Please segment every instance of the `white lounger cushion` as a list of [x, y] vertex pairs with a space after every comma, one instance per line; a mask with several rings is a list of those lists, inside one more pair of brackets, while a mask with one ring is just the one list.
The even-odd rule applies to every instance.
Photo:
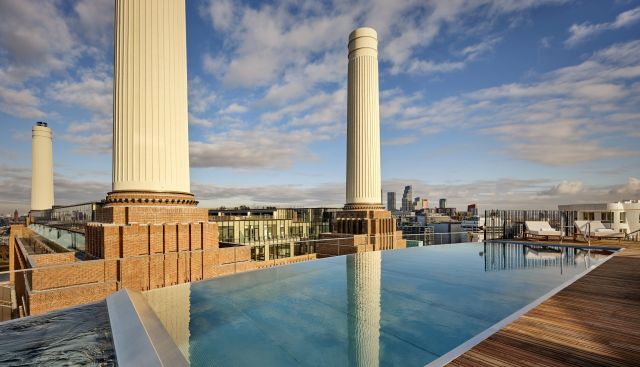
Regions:
[[599, 233], [609, 233], [616, 232], [612, 229], [604, 228], [598, 228], [594, 230], [594, 232]]
[[525, 224], [527, 230], [531, 232], [537, 232], [543, 230], [549, 230], [553, 231], [554, 229], [550, 226], [548, 222], [544, 221], [526, 221]]
[[562, 232], [551, 229], [547, 230], [541, 230], [536, 233], [540, 235], [553, 236], [560, 236]]
[[625, 234], [623, 233], [612, 231], [610, 232], [595, 232], [591, 233], [591, 236], [596, 237], [603, 237], [620, 238], [624, 238]]

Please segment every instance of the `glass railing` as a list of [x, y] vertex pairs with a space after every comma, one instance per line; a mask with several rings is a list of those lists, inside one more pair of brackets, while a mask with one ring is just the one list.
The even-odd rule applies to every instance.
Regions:
[[76, 232], [64, 229], [41, 224], [30, 224], [29, 228], [41, 236], [61, 246], [70, 250], [85, 251], [85, 237], [83, 233]]

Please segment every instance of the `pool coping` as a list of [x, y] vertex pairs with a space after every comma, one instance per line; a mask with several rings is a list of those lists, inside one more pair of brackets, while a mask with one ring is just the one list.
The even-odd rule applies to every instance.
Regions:
[[[589, 249], [614, 251], [611, 255], [607, 256], [604, 260], [586, 270], [584, 273], [578, 274], [511, 314], [505, 318], [476, 335], [434, 360], [426, 364], [425, 367], [437, 367], [446, 365], [494, 334], [555, 295], [567, 287], [608, 261], [613, 257], [624, 250], [624, 248], [612, 248], [588, 246], [574, 246], [558, 244], [541, 244], [543, 246], [557, 246], [573, 248], [584, 248]], [[505, 242], [523, 245], [532, 245], [528, 242], [508, 241], [494, 241], [497, 242]]]
[[111, 295], [106, 299], [117, 364], [127, 366], [188, 366], [189, 364], [155, 313], [144, 299], [142, 293], [132, 291], [125, 288]]

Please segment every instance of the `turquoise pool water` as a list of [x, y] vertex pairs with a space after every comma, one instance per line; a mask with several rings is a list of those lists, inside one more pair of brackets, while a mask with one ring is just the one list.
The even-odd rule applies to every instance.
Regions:
[[146, 298], [191, 364], [195, 366], [347, 366], [424, 366], [572, 278], [604, 260], [609, 252], [565, 247], [548, 247], [503, 243], [468, 243], [462, 244], [431, 246], [337, 257], [262, 270], [146, 292]]

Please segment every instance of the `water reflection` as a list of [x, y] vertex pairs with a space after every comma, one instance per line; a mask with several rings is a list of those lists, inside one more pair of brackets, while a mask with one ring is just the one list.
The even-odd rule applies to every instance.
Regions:
[[349, 366], [370, 366], [375, 367], [379, 365], [380, 334], [381, 300], [381, 251], [373, 251], [347, 257], [347, 295], [349, 315], [348, 320]]
[[190, 328], [189, 328], [191, 313], [190, 301], [191, 295], [191, 284], [187, 283], [169, 287], [152, 290], [143, 293], [148, 303], [154, 311], [171, 337], [173, 338], [181, 352], [187, 361], [189, 360], [189, 348]]
[[484, 243], [484, 250], [481, 254], [484, 258], [485, 271], [493, 271], [532, 268], [557, 267], [562, 274], [565, 266], [590, 268], [594, 264], [610, 255], [611, 251], [559, 246], [529, 245], [502, 243]]

